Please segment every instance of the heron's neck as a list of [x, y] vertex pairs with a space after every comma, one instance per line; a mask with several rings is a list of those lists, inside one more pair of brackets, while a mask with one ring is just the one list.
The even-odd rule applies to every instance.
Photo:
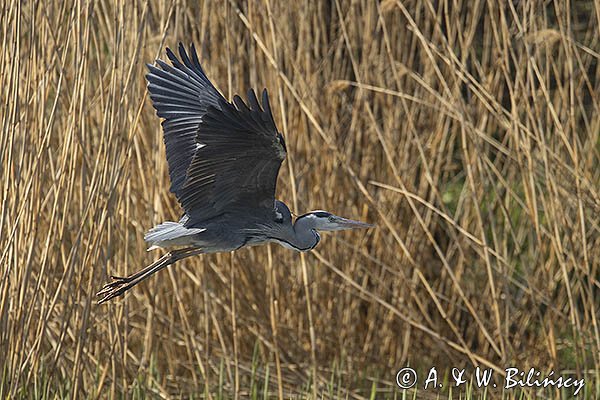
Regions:
[[296, 221], [292, 228], [291, 233], [290, 242], [296, 250], [304, 251], [308, 251], [314, 248], [318, 244], [320, 240], [320, 236], [314, 228], [314, 222], [309, 219], [303, 218]]

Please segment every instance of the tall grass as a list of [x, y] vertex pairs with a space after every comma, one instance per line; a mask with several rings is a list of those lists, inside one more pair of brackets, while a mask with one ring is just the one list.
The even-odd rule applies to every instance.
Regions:
[[[0, 7], [0, 161], [0, 374], [0, 397], [243, 397], [253, 390], [259, 395], [286, 397], [293, 395], [356, 398], [373, 396], [373, 386], [394, 395], [396, 370], [408, 364], [420, 369], [483, 366], [499, 373], [511, 365], [585, 377], [588, 396], [598, 395], [600, 360], [600, 34], [600, 5], [591, 1], [452, 1], [442, 0], [272, 1], [25, 1], [9, 0]], [[315, 252], [300, 255], [273, 245], [186, 260], [146, 282], [108, 306], [97, 306], [95, 295], [111, 274], [130, 274], [158, 256], [145, 251], [144, 232], [158, 222], [177, 219], [182, 212], [170, 192], [160, 125], [145, 90], [144, 67], [180, 41], [197, 44], [206, 72], [225, 96], [266, 86], [289, 151], [278, 180], [278, 195], [297, 213], [319, 208], [378, 224], [377, 229], [326, 236]]]

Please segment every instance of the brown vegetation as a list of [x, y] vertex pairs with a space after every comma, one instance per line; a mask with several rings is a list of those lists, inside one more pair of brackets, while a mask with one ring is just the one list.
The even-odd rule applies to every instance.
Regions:
[[[369, 394], [372, 380], [392, 391], [395, 371], [408, 364], [422, 368], [481, 365], [501, 372], [508, 364], [584, 375], [592, 391], [600, 364], [600, 137], [600, 8], [597, 1], [530, 1], [273, 1], [135, 2], [9, 1], [0, 8], [1, 195], [0, 226], [0, 397], [62, 392], [93, 397], [131, 396], [141, 379], [148, 396], [191, 396], [220, 390], [231, 395], [247, 392], [253, 378], [268, 382], [269, 394], [323, 393], [328, 386], [352, 397]], [[225, 95], [268, 87], [278, 126], [286, 138], [289, 155], [280, 174], [277, 195], [299, 213], [318, 208], [378, 224], [377, 229], [325, 236], [317, 250], [303, 256], [272, 245], [187, 260], [137, 287], [123, 299], [98, 307], [95, 295], [111, 274], [130, 274], [159, 256], [145, 251], [144, 232], [158, 222], [177, 219], [181, 211], [170, 192], [159, 121], [145, 92], [145, 66], [181, 41], [196, 43], [209, 77]]]

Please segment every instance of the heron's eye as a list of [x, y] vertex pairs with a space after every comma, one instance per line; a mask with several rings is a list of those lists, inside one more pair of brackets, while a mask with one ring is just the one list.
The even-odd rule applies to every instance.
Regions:
[[333, 216], [329, 216], [328, 218], [329, 222], [334, 222], [334, 220]]

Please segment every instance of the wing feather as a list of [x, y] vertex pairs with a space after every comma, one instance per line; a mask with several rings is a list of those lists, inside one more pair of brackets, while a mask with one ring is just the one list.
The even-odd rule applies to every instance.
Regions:
[[172, 66], [158, 59], [157, 66], [148, 65], [149, 72], [147, 76], [149, 93], [158, 116], [165, 119], [162, 123], [172, 189], [191, 221], [207, 220], [236, 208], [266, 208], [273, 209], [276, 183], [279, 168], [286, 155], [285, 143], [274, 122], [266, 89], [262, 92], [261, 105], [253, 89], [248, 91], [247, 103], [238, 95], [234, 96], [231, 103], [227, 102], [207, 78], [192, 44], [189, 53], [179, 44], [179, 58], [168, 48], [166, 52]]
[[[210, 107], [200, 126], [197, 141], [206, 145], [197, 151], [188, 171], [188, 179], [181, 192], [180, 201], [187, 213], [200, 218], [211, 218], [236, 207], [257, 208], [273, 208], [277, 176], [281, 164], [285, 157], [285, 149], [281, 135], [277, 132], [267, 101], [260, 105], [253, 90], [248, 93], [248, 105], [238, 96], [234, 97], [233, 103], [221, 101], [218, 107]], [[211, 184], [202, 186], [199, 191], [199, 182], [208, 180], [209, 175]], [[269, 95], [264, 91], [263, 99]]]
[[182, 44], [179, 44], [179, 54], [184, 63], [180, 62], [171, 50], [167, 48], [167, 55], [173, 65], [169, 65], [165, 61], [157, 60], [158, 67], [151, 65], [147, 65], [149, 72], [146, 76], [151, 99], [159, 117], [164, 118], [162, 126], [171, 183], [170, 191], [176, 194], [180, 191], [186, 180], [187, 171], [197, 149], [196, 139], [199, 125], [209, 106], [214, 106], [225, 100], [208, 79], [199, 63], [194, 46], [190, 47], [191, 60]]

